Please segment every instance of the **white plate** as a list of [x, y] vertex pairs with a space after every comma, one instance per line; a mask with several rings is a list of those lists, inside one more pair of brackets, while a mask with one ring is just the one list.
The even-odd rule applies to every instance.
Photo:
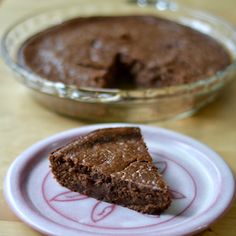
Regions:
[[69, 191], [58, 184], [53, 178], [49, 169], [48, 154], [57, 147], [66, 143], [71, 139], [99, 128], [119, 126], [135, 126], [132, 124], [104, 124], [100, 125], [93, 125], [67, 131], [53, 136], [34, 145], [19, 156], [10, 167], [5, 180], [4, 190], [7, 201], [16, 215], [33, 228], [48, 235], [130, 235], [184, 235], [191, 234], [201, 231], [207, 227], [223, 214], [229, 208], [234, 196], [235, 184], [233, 175], [226, 163], [214, 152], [204, 145], [188, 137], [174, 132], [159, 128], [142, 125], [134, 125], [140, 127], [145, 141], [154, 160], [171, 188], [173, 201], [169, 209], [159, 216], [154, 216], [142, 214], [117, 205], [110, 204]]

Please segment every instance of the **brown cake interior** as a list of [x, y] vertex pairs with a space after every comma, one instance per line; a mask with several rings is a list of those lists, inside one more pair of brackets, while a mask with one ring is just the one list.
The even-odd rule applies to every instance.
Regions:
[[139, 128], [125, 127], [127, 128], [110, 128], [95, 131], [85, 136], [81, 137], [67, 145], [53, 152], [49, 157], [52, 171], [55, 177], [60, 184], [70, 189], [95, 198], [104, 201], [121, 205], [140, 212], [151, 214], [158, 214], [170, 205], [170, 195], [167, 185], [159, 174], [157, 169], [152, 162], [152, 160], [143, 141]]

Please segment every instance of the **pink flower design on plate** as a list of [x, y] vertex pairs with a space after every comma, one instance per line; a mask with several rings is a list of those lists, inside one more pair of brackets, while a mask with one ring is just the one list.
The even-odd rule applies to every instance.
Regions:
[[[115, 205], [102, 202], [97, 200], [92, 209], [91, 216], [90, 216], [92, 221], [95, 222], [101, 221], [113, 212], [115, 208]], [[78, 193], [70, 191], [67, 191], [60, 193], [51, 198], [50, 201], [61, 202], [69, 202], [74, 201], [85, 200], [89, 198], [88, 196]]]
[[169, 190], [170, 192], [171, 198], [174, 200], [183, 199], [187, 197], [183, 194], [175, 190], [171, 189]]
[[105, 203], [101, 201], [97, 201], [97, 202], [94, 206], [91, 213], [91, 218], [93, 222], [97, 222], [102, 220], [112, 213], [114, 211], [115, 207], [115, 205], [113, 204], [103, 204]]
[[60, 193], [56, 195], [52, 198], [49, 200], [52, 201], [63, 202], [74, 201], [83, 200], [88, 198], [88, 196], [82, 195], [78, 193], [69, 191], [65, 191], [65, 192]]
[[166, 161], [157, 161], [153, 163], [156, 165], [157, 165], [158, 171], [160, 174], [164, 174], [167, 169], [167, 167], [168, 165]]

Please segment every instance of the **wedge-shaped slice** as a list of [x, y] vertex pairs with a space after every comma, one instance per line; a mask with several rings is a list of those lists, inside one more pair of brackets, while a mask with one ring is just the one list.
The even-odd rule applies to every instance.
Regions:
[[49, 157], [52, 171], [57, 181], [63, 186], [69, 189], [104, 201], [121, 205], [140, 212], [151, 214], [157, 214], [166, 209], [171, 204], [170, 195], [166, 184], [161, 177], [153, 163], [143, 139], [139, 128], [133, 127], [121, 127], [117, 128], [109, 128], [97, 130], [77, 139], [51, 153]]

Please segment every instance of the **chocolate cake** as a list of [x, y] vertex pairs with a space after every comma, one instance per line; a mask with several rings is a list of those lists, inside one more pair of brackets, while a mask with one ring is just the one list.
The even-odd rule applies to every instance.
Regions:
[[78, 192], [100, 200], [124, 206], [143, 213], [153, 214], [157, 214], [166, 209], [171, 203], [169, 190], [166, 184], [160, 175], [157, 169], [153, 163], [143, 139], [139, 128], [131, 127], [121, 127], [119, 128], [109, 128], [97, 130], [75, 140], [51, 153], [49, 157], [52, 172], [59, 183], [70, 190]]
[[19, 63], [32, 71], [49, 80], [61, 82], [79, 87], [114, 88], [139, 88], [160, 87], [190, 83], [212, 76], [218, 71], [225, 69], [231, 62], [230, 56], [223, 46], [212, 38], [193, 29], [179, 24], [175, 22], [151, 16], [117, 16], [111, 17], [105, 16], [74, 19], [53, 27], [38, 34], [29, 39], [22, 47], [19, 52]]

